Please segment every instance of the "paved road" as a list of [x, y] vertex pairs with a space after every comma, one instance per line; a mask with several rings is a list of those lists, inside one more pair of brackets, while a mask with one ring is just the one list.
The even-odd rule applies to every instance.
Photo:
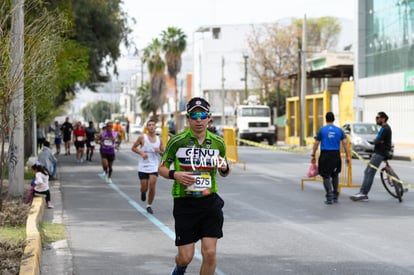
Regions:
[[[344, 189], [339, 204], [330, 206], [323, 205], [324, 196], [321, 183], [307, 183], [303, 193], [300, 189], [300, 180], [305, 174], [309, 164], [309, 156], [242, 146], [239, 151], [240, 159], [247, 162], [247, 169], [243, 170], [242, 165], [235, 165], [232, 175], [220, 180], [220, 194], [225, 201], [225, 215], [224, 238], [219, 241], [217, 274], [398, 274], [414, 274], [414, 258], [411, 253], [414, 242], [413, 229], [414, 190], [406, 195], [402, 205], [385, 192], [377, 176], [369, 202], [352, 202], [348, 198], [357, 189]], [[154, 205], [154, 216], [145, 213], [145, 204], [139, 200], [139, 185], [136, 172], [136, 158], [125, 145], [118, 154], [114, 167], [113, 184], [108, 185], [96, 175], [101, 171], [97, 157], [92, 163], [77, 164], [72, 156], [60, 156], [60, 180], [63, 196], [63, 219], [67, 229], [72, 266], [69, 274], [106, 274], [168, 274], [174, 264], [173, 259], [176, 252], [173, 239], [172, 199], [170, 195], [171, 181], [160, 178], [157, 185], [157, 193]], [[401, 177], [406, 178], [411, 174], [413, 163], [393, 161], [393, 165], [398, 168]], [[354, 161], [354, 181], [361, 181], [364, 164]], [[198, 254], [188, 269], [188, 274], [198, 274], [200, 262]]]

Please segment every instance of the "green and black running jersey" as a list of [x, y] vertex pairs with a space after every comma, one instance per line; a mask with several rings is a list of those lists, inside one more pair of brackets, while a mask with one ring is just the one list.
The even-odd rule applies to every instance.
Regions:
[[170, 168], [172, 163], [175, 171], [192, 171], [196, 180], [195, 184], [189, 187], [184, 186], [175, 180], [172, 189], [172, 195], [174, 198], [191, 197], [200, 197], [217, 192], [218, 189], [216, 181], [217, 167], [221, 165], [219, 156], [223, 158], [227, 161], [225, 153], [226, 151], [224, 140], [219, 136], [206, 131], [206, 137], [203, 144], [198, 144], [198, 141], [192, 133], [190, 128], [174, 136], [169, 140], [162, 158], [161, 165]]

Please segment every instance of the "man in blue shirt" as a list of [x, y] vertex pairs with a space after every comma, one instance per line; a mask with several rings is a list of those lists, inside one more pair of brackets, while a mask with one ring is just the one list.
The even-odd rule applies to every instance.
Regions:
[[327, 125], [319, 129], [315, 137], [315, 142], [313, 146], [312, 157], [313, 161], [315, 159], [315, 155], [320, 143], [320, 154], [318, 164], [319, 175], [323, 178], [323, 182], [326, 193], [326, 199], [325, 204], [338, 203], [338, 183], [339, 181], [338, 176], [341, 171], [342, 161], [341, 163], [340, 148], [340, 143], [342, 142], [346, 157], [347, 164], [349, 164], [349, 155], [347, 143], [347, 138], [343, 130], [333, 124], [335, 118], [333, 112], [327, 112], [325, 117]]

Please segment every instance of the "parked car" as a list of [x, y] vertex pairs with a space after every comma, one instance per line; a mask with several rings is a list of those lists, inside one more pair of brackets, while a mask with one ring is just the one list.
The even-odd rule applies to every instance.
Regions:
[[[162, 128], [160, 127], [160, 123], [156, 123], [156, 127], [155, 134], [157, 135], [161, 135], [162, 131]], [[142, 132], [140, 133], [144, 133], [144, 130], [146, 126], [148, 121], [147, 121], [143, 124], [144, 125], [140, 127], [142, 127]]]
[[131, 124], [130, 127], [130, 133], [137, 134], [142, 134], [143, 132], [143, 127], [137, 124]]
[[[374, 151], [374, 141], [381, 127], [374, 123], [370, 123], [355, 122], [349, 123], [343, 125], [342, 127], [346, 134], [349, 134], [352, 150], [362, 156], [370, 158]], [[392, 145], [392, 150], [391, 154], [393, 154], [394, 145]]]

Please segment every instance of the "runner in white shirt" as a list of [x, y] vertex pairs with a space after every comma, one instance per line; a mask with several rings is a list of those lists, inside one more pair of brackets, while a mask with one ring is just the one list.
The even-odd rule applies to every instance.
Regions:
[[153, 214], [152, 205], [155, 195], [156, 183], [158, 176], [158, 168], [160, 161], [161, 156], [164, 150], [164, 148], [161, 139], [155, 134], [156, 128], [156, 122], [153, 120], [149, 120], [146, 125], [148, 133], [143, 135], [139, 136], [132, 146], [131, 150], [139, 155], [138, 164], [138, 176], [140, 180], [141, 188], [141, 200], [144, 201], [146, 200], [146, 194], [149, 188], [148, 197], [148, 203], [146, 209], [148, 213]]

